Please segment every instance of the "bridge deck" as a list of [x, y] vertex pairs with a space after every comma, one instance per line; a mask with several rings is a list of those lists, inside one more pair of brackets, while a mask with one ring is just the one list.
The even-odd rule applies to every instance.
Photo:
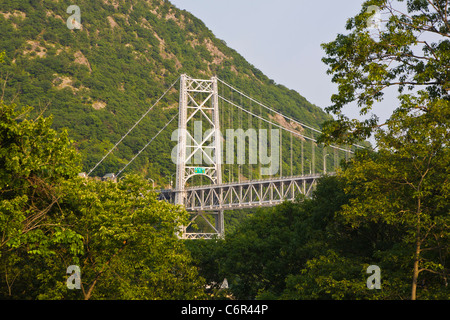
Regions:
[[184, 193], [184, 204], [187, 211], [217, 211], [277, 205], [287, 200], [293, 200], [299, 195], [310, 196], [317, 179], [322, 176], [320, 174], [299, 176], [279, 177], [270, 179], [252, 180], [214, 185], [207, 185], [188, 187], [184, 191], [171, 189], [157, 191], [160, 195], [160, 199], [174, 203], [175, 194], [180, 192]]

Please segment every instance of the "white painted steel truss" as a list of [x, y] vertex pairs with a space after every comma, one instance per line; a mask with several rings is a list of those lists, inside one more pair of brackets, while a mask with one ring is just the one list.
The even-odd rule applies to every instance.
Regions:
[[[321, 175], [315, 174], [316, 175], [297, 176], [276, 178], [264, 180], [252, 180], [235, 183], [203, 186], [189, 187], [185, 189], [186, 195], [183, 205], [187, 211], [191, 212], [193, 217], [191, 223], [200, 218], [204, 220], [210, 227], [213, 232], [209, 233], [192, 233], [184, 232], [181, 238], [188, 239], [210, 239], [224, 236], [223, 222], [224, 220], [223, 214], [224, 210], [232, 210], [257, 207], [268, 207], [278, 205], [285, 201], [294, 201], [300, 195], [307, 197], [311, 196], [317, 182]], [[160, 193], [160, 200], [174, 202], [175, 196], [178, 190], [162, 190]], [[215, 225], [206, 216], [213, 215], [215, 219]]]
[[307, 197], [310, 196], [320, 175], [310, 175], [308, 176], [285, 177], [266, 180], [260, 180], [246, 181], [238, 183], [193, 187], [186, 189], [186, 200], [184, 204], [187, 211], [198, 211], [231, 210], [256, 207], [273, 206], [281, 203], [284, 201], [293, 201], [301, 194]]
[[[179, 121], [178, 148], [176, 182], [176, 189], [174, 197], [174, 203], [180, 205], [185, 205], [188, 194], [186, 190], [186, 186], [189, 180], [195, 176], [200, 175], [205, 176], [210, 179], [211, 183], [219, 186], [222, 182], [221, 162], [222, 156], [222, 151], [219, 118], [217, 78], [214, 77], [209, 80], [194, 79], [185, 75], [181, 75], [180, 82]], [[203, 214], [197, 214], [193, 220], [201, 216], [214, 231], [215, 235], [222, 237], [224, 233], [223, 211], [212, 212], [215, 217], [215, 225], [212, 225], [208, 219]], [[210, 133], [199, 139], [192, 128], [194, 123], [200, 119], [205, 125]], [[192, 237], [196, 237], [205, 238], [205, 234], [193, 234]], [[182, 237], [185, 237], [186, 231], [189, 226], [183, 228]]]

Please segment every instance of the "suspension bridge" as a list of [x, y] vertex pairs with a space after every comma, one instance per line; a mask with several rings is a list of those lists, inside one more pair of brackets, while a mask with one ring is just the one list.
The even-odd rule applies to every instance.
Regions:
[[[283, 114], [274, 108], [260, 102], [217, 77], [206, 79], [195, 79], [183, 74], [156, 101], [89, 172], [89, 177], [96, 169], [161, 101], [170, 92], [178, 87], [179, 94], [178, 111], [145, 145], [114, 177], [119, 177], [140, 154], [150, 146], [152, 142], [178, 118], [178, 127], [172, 134], [172, 141], [177, 143], [172, 150], [171, 159], [176, 169], [174, 188], [171, 180], [170, 187], [156, 190], [160, 200], [183, 206], [191, 215], [191, 223], [183, 228], [181, 237], [185, 239], [210, 239], [224, 236], [224, 211], [277, 205], [285, 201], [295, 200], [299, 195], [310, 196], [319, 178], [325, 174], [333, 174], [343, 158], [349, 158], [359, 146], [320, 145], [317, 141], [320, 130]], [[199, 230], [192, 227], [194, 223], [202, 226]]]

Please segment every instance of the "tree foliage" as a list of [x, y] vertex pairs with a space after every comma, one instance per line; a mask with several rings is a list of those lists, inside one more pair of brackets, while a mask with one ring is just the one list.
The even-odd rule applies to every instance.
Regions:
[[[190, 299], [203, 297], [203, 281], [192, 264], [191, 256], [175, 233], [187, 220], [187, 213], [180, 208], [157, 200], [148, 182], [137, 176], [129, 176], [116, 183], [78, 177], [80, 159], [65, 131], [59, 132], [51, 129], [51, 119], [42, 116], [35, 119], [29, 118], [28, 109], [24, 110], [2, 103], [0, 111], [0, 231], [1, 235], [0, 252], [0, 296], [7, 299]], [[69, 290], [65, 282], [69, 276], [66, 271], [71, 264], [81, 268], [81, 290]]]
[[[52, 253], [51, 246], [64, 239], [64, 234], [58, 231], [62, 224], [58, 220], [62, 215], [58, 208], [58, 200], [62, 194], [62, 186], [64, 180], [77, 174], [80, 167], [77, 163], [79, 156], [71, 146], [66, 131], [58, 132], [50, 128], [51, 118], [39, 117], [33, 120], [27, 118], [28, 109], [15, 110], [15, 105], [6, 105], [1, 101], [0, 118], [0, 160], [1, 166], [0, 179], [2, 222], [2, 240], [0, 244], [2, 255], [12, 249], [24, 248], [31, 253], [47, 255]], [[70, 231], [65, 236], [71, 237]], [[52, 238], [57, 234], [58, 238]]]
[[[397, 88], [400, 94], [419, 97], [426, 93], [428, 100], [448, 100], [450, 72], [449, 68], [450, 62], [450, 26], [448, 18], [450, 11], [448, 1], [419, 1], [413, 0], [401, 1], [371, 0], [364, 2], [360, 13], [347, 21], [346, 28], [350, 31], [348, 35], [339, 34], [334, 41], [322, 45], [327, 55], [323, 60], [329, 67], [328, 73], [333, 76], [332, 81], [338, 84], [338, 92], [332, 96], [332, 105], [326, 109], [336, 115], [337, 119], [327, 122], [324, 126], [323, 141], [355, 141], [368, 138], [380, 124], [376, 115], [376, 102], [381, 100], [389, 87]], [[356, 102], [362, 116], [368, 115], [373, 110], [375, 114], [364, 120], [349, 119], [343, 112], [343, 107]], [[369, 8], [379, 8], [382, 20], [381, 25], [376, 31], [368, 27], [368, 20], [374, 14]], [[421, 110], [427, 110], [427, 105], [420, 105]]]
[[377, 138], [379, 149], [376, 155], [371, 156], [365, 153], [351, 160], [350, 168], [343, 173], [348, 182], [348, 188], [356, 196], [344, 208], [342, 213], [353, 226], [369, 221], [380, 222], [396, 226], [402, 231], [402, 238], [398, 245], [404, 248], [403, 255], [404, 267], [411, 271], [411, 298], [416, 300], [419, 281], [419, 274], [428, 272], [432, 275], [423, 275], [421, 286], [425, 287], [434, 282], [445, 285], [449, 267], [444, 262], [450, 252], [449, 233], [450, 220], [449, 191], [449, 174], [450, 156], [448, 143], [449, 135], [450, 105], [444, 101], [427, 102], [427, 114], [416, 115], [415, 107], [422, 102], [404, 96], [403, 108], [399, 108], [388, 122], [388, 130], [378, 130]]
[[[389, 146], [377, 153], [365, 151], [360, 153], [345, 166], [340, 175], [321, 179], [311, 199], [303, 199], [295, 203], [288, 203], [269, 209], [262, 209], [246, 219], [225, 239], [206, 244], [202, 242], [190, 243], [189, 247], [201, 274], [211, 283], [226, 278], [230, 287], [226, 294], [239, 299], [326, 300], [363, 300], [448, 299], [449, 216], [448, 197], [448, 150], [435, 143], [436, 150], [431, 151], [422, 146], [424, 154], [418, 153], [413, 166], [404, 165], [411, 161], [405, 154], [393, 152]], [[373, 264], [381, 269], [381, 289], [369, 290], [367, 286], [367, 268]], [[436, 124], [422, 123], [423, 127], [430, 129], [447, 117], [442, 109], [436, 115]], [[447, 130], [441, 130], [435, 137], [448, 141]], [[419, 146], [407, 143], [403, 153], [412, 145], [416, 153]], [[413, 133], [414, 129], [403, 134], [405, 138]], [[427, 164], [430, 159], [426, 154], [433, 154], [432, 160]], [[391, 122], [393, 135], [396, 125]], [[427, 137], [421, 134], [415, 137]]]
[[[349, 184], [346, 190], [351, 190], [356, 196], [342, 211], [352, 224], [382, 221], [387, 224], [397, 226], [404, 234], [397, 248], [403, 248], [392, 255], [403, 261], [402, 267], [411, 269], [411, 300], [418, 297], [419, 275], [424, 278], [421, 283], [446, 283], [448, 269], [439, 257], [448, 256], [448, 162], [449, 100], [450, 30], [448, 15], [450, 10], [448, 1], [376, 1], [365, 1], [359, 14], [347, 22], [348, 35], [338, 35], [335, 41], [322, 45], [327, 55], [323, 60], [328, 66], [334, 82], [338, 83], [338, 93], [332, 96], [332, 104], [327, 110], [335, 114], [338, 119], [325, 123], [321, 141], [354, 141], [375, 134], [377, 154], [362, 153], [353, 160], [351, 167], [343, 173]], [[363, 121], [348, 119], [342, 112], [343, 106], [356, 102], [362, 115], [367, 115], [381, 99], [388, 87], [397, 87], [399, 92], [397, 108], [384, 124], [379, 124], [376, 115]], [[382, 13], [383, 25], [371, 33], [368, 22], [374, 8]], [[434, 274], [434, 279], [422, 274], [427, 272]], [[426, 290], [420, 295], [426, 297]]]

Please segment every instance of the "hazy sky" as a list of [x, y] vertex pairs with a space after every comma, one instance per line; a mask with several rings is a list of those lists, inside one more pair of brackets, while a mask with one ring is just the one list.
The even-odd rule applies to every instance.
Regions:
[[[185, 9], [204, 22], [209, 29], [220, 39], [225, 40], [229, 46], [237, 51], [248, 61], [274, 81], [298, 92], [311, 102], [322, 108], [330, 105], [330, 96], [336, 92], [336, 85], [331, 82], [331, 76], [326, 74], [327, 67], [321, 60], [325, 55], [320, 44], [334, 40], [338, 33], [346, 33], [345, 26], [346, 20], [360, 12], [363, 0], [325, 0], [319, 1], [304, 0], [169, 0], [180, 9]], [[392, 96], [385, 98], [385, 102], [377, 108], [376, 113], [382, 120], [393, 111], [392, 105], [395, 101]], [[344, 110], [347, 116], [359, 118], [356, 108], [352, 107]]]

